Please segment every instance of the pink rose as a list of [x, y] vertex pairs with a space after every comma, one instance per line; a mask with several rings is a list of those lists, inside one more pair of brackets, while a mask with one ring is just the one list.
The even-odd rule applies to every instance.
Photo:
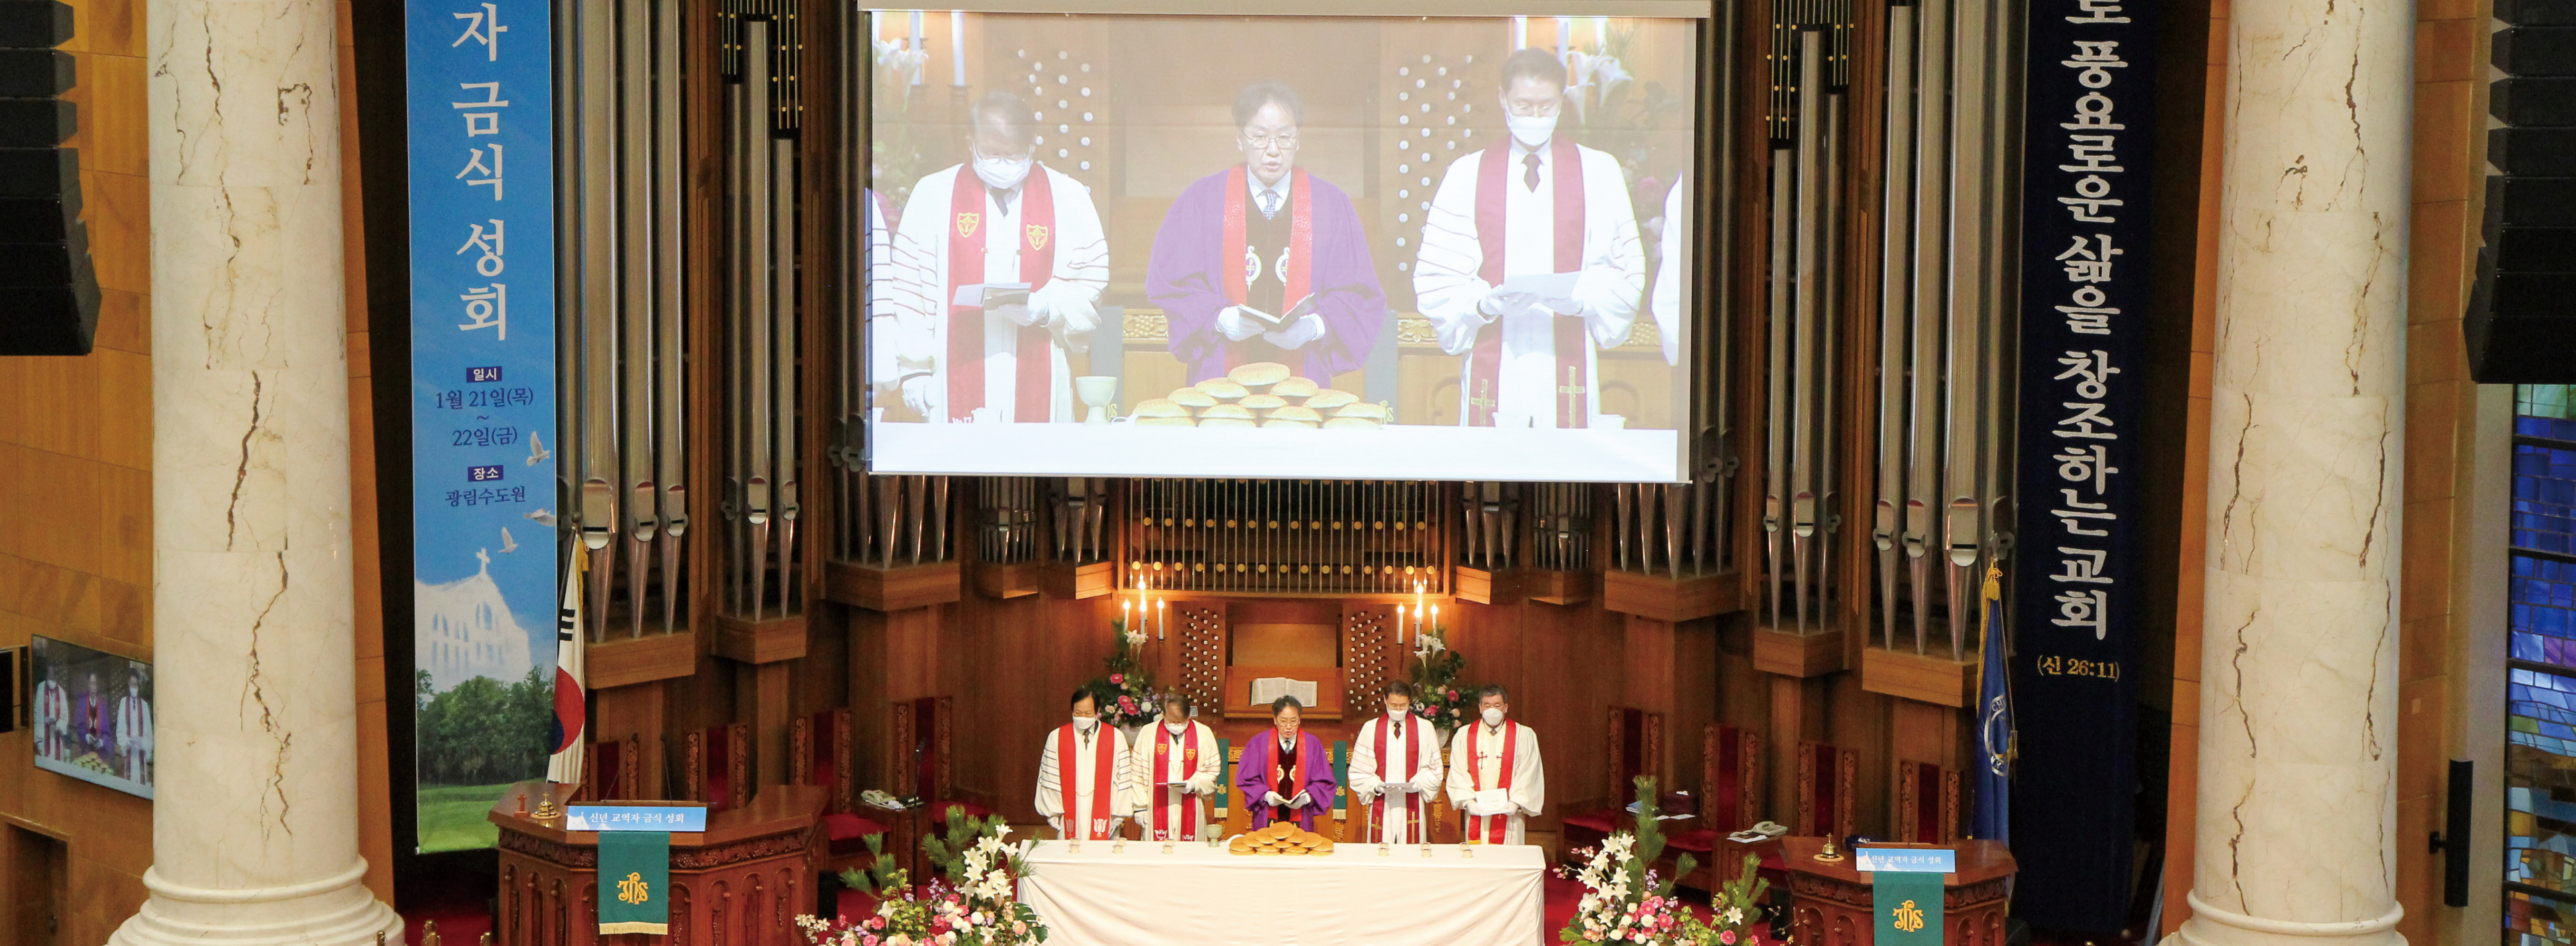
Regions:
[[882, 915], [868, 918], [867, 925], [869, 929], [882, 929], [885, 924], [885, 919]]
[[1114, 686], [1123, 686], [1125, 682], [1124, 674], [1111, 674], [1108, 681]]
[[1721, 931], [1718, 937], [1718, 941], [1725, 946], [1734, 946], [1737, 940], [1737, 934], [1732, 930]]
[[1136, 704], [1132, 697], [1125, 696], [1121, 696], [1118, 700], [1119, 707], [1124, 711], [1133, 714], [1137, 709]]

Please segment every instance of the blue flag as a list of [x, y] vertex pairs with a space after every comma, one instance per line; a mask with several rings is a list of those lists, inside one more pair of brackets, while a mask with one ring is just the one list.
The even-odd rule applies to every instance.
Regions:
[[1990, 566], [1982, 584], [1981, 603], [1983, 633], [1977, 717], [1980, 755], [1974, 782], [1974, 806], [1970, 819], [1970, 836], [2010, 843], [2010, 781], [2015, 735], [2003, 634], [1999, 568]]

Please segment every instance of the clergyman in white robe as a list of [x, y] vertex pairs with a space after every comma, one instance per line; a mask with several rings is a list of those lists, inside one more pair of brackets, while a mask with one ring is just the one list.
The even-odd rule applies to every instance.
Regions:
[[[1213, 732], [1205, 725], [1184, 718], [1182, 731], [1176, 735], [1161, 721], [1139, 731], [1131, 750], [1135, 757], [1136, 783], [1130, 790], [1139, 810], [1137, 818], [1146, 840], [1155, 840], [1160, 832], [1171, 832], [1169, 840], [1197, 840], [1222, 831], [1222, 822], [1213, 824], [1205, 802], [1216, 791], [1224, 762]], [[1181, 782], [1159, 797], [1169, 804], [1158, 804], [1157, 786]], [[1193, 761], [1186, 748], [1196, 745], [1196, 755]]]
[[[1484, 833], [1484, 843], [1524, 844], [1526, 819], [1542, 813], [1545, 797], [1545, 777], [1535, 730], [1507, 719], [1500, 727], [1488, 726], [1479, 719], [1456, 731], [1451, 740], [1451, 763], [1445, 788], [1452, 805], [1462, 813], [1463, 838], [1476, 841], [1490, 816], [1505, 815], [1505, 829], [1499, 841]], [[1507, 781], [1503, 763], [1507, 743], [1512, 757]]]
[[[1420, 843], [1428, 839], [1428, 819], [1434, 795], [1444, 787], [1444, 770], [1434, 728], [1411, 712], [1399, 717], [1377, 716], [1362, 725], [1352, 745], [1348, 777], [1354, 805], [1367, 808], [1375, 820], [1368, 839], [1381, 843]], [[1379, 759], [1380, 730], [1385, 730], [1386, 760]], [[1412, 746], [1412, 769], [1405, 772], [1406, 745]], [[1391, 728], [1390, 719], [1400, 719], [1400, 725]], [[1383, 796], [1383, 806], [1375, 803]]]
[[[1468, 356], [1482, 332], [1501, 332], [1497, 378], [1475, 378], [1472, 356], [1459, 384], [1461, 424], [1474, 426], [1480, 399], [1490, 399], [1495, 426], [1593, 426], [1600, 414], [1598, 349], [1622, 344], [1631, 332], [1644, 286], [1643, 252], [1625, 179], [1615, 157], [1578, 144], [1583, 216], [1578, 268], [1570, 299], [1580, 315], [1585, 340], [1580, 358], [1586, 393], [1578, 423], [1559, 417], [1569, 402], [1556, 345], [1558, 312], [1542, 305], [1489, 315], [1479, 306], [1499, 285], [1485, 278], [1486, 248], [1479, 236], [1477, 216], [1484, 151], [1470, 153], [1450, 163], [1427, 211], [1414, 278], [1418, 309], [1433, 325], [1444, 353]], [[1556, 250], [1556, 177], [1569, 169], [1557, 167], [1559, 150], [1546, 143], [1532, 150], [1505, 135], [1489, 148], [1508, 148], [1502, 207], [1504, 280], [1560, 272]], [[1527, 182], [1535, 159], [1535, 186]]]
[[[1035, 272], [1023, 272], [1022, 257], [1034, 254], [1020, 196], [1031, 190], [1025, 181], [1008, 193], [986, 190], [982, 208], [953, 207], [958, 175], [973, 173], [962, 164], [931, 173], [914, 187], [895, 231], [893, 253], [896, 266], [897, 372], [908, 385], [913, 378], [927, 378], [925, 411], [933, 424], [971, 418], [991, 422], [1071, 422], [1074, 418], [1073, 372], [1067, 355], [1085, 353], [1099, 320], [1097, 304], [1108, 278], [1108, 250], [1101, 223], [1087, 186], [1039, 162], [1031, 173], [1047, 175], [1054, 220], [1043, 238], [1053, 244], [1050, 279], [1030, 292], [1027, 307], [1050, 338], [1045, 352], [1021, 352], [1021, 326], [999, 308], [983, 312], [982, 406], [964, 412], [949, 403], [951, 303], [950, 229], [967, 213], [984, 235], [984, 259], [979, 284], [1036, 283]], [[1018, 360], [1023, 357], [1051, 358], [1047, 416], [1034, 419], [1017, 416]]]
[[1668, 365], [1678, 365], [1682, 341], [1682, 326], [1688, 315], [1683, 310], [1682, 299], [1691, 264], [1689, 259], [1691, 218], [1685, 211], [1688, 179], [1684, 178], [1668, 189], [1662, 217], [1662, 228], [1658, 237], [1659, 262], [1649, 299], [1649, 311], [1658, 332], [1663, 356]]
[[[1075, 837], [1067, 825], [1086, 827], [1082, 839], [1105, 839], [1111, 837], [1134, 808], [1130, 795], [1133, 762], [1124, 736], [1114, 727], [1096, 723], [1087, 730], [1068, 724], [1052, 731], [1046, 739], [1035, 794], [1035, 808], [1063, 838]], [[1070, 736], [1075, 751], [1072, 767], [1074, 811], [1069, 814], [1065, 804], [1063, 774], [1067, 771], [1057, 748]], [[1097, 751], [1103, 739], [1108, 742], [1110, 758], [1104, 770]], [[1102, 792], [1109, 793], [1104, 805], [1099, 802]]]

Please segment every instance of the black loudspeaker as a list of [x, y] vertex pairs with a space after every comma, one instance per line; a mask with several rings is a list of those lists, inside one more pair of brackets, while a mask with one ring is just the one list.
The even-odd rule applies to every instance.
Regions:
[[2492, 36], [2493, 65], [2506, 77], [2491, 84], [2490, 113], [2505, 126], [2489, 130], [2487, 200], [2473, 292], [2463, 322], [2471, 376], [2480, 383], [2576, 383], [2576, 308], [2567, 303], [2576, 297], [2576, 0], [2496, 0], [2495, 17], [2507, 25]]
[[54, 48], [73, 35], [73, 9], [58, 0], [0, 0], [0, 301], [0, 355], [85, 355], [93, 347], [99, 300], [85, 229], [81, 223], [77, 149], [62, 146], [77, 130], [75, 106], [59, 97], [75, 84], [72, 57]]

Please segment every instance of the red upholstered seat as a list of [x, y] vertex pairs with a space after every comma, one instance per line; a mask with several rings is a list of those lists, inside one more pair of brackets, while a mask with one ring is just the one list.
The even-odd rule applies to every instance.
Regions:
[[1713, 850], [1718, 833], [1710, 829], [1694, 829], [1667, 835], [1667, 848], [1700, 856], [1703, 861]]
[[883, 824], [854, 814], [834, 813], [822, 816], [830, 853], [838, 857], [866, 851], [865, 839], [869, 836], [883, 833], [888, 829]]
[[1563, 822], [1569, 826], [1585, 828], [1607, 835], [1619, 829], [1618, 819], [1612, 811], [1603, 809], [1565, 817]]

